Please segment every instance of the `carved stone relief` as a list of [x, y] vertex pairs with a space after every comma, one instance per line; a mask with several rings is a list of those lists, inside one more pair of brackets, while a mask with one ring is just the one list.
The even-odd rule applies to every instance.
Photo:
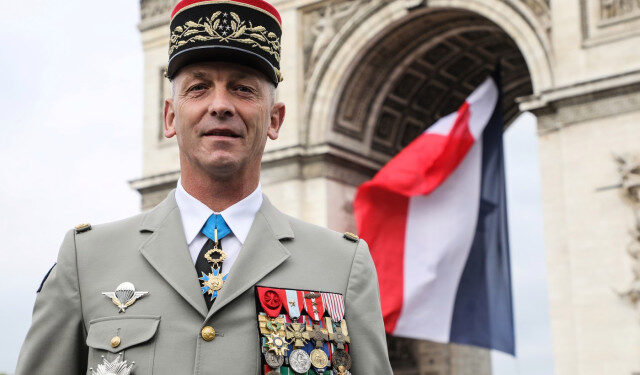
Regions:
[[627, 250], [628, 254], [633, 258], [633, 270], [634, 278], [626, 290], [619, 295], [628, 300], [640, 310], [640, 155], [627, 156], [616, 156], [616, 160], [621, 178], [621, 194], [624, 201], [630, 206], [633, 211], [635, 220], [634, 228], [630, 232], [631, 238]]
[[523, 3], [533, 12], [538, 19], [545, 30], [549, 31], [551, 27], [551, 14], [549, 4], [549, 0], [519, 0]]
[[640, 32], [640, 1], [636, 0], [580, 0], [582, 16], [583, 46], [587, 47], [609, 42], [639, 34]]
[[640, 1], [636, 0], [600, 0], [600, 18], [603, 20], [607, 20], [619, 18], [623, 18], [635, 15], [640, 15]]
[[390, 0], [342, 0], [340, 1], [326, 1], [316, 6], [302, 10], [302, 22], [304, 31], [303, 38], [303, 46], [304, 72], [305, 82], [307, 82], [315, 67], [317, 62], [325, 48], [344, 26], [348, 20], [354, 16], [359, 9], [366, 5], [373, 5]]
[[141, 18], [143, 20], [159, 15], [163, 15], [171, 11], [171, 10], [179, 0], [140, 0]]

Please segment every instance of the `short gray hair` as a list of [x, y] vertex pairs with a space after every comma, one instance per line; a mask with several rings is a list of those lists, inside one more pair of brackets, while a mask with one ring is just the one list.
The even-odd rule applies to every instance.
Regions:
[[277, 97], [277, 87], [272, 82], [268, 82], [268, 88], [271, 99], [271, 105], [275, 104]]

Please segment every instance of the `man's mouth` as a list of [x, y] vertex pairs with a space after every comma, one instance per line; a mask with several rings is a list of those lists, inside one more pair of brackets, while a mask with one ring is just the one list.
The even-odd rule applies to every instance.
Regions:
[[225, 137], [238, 138], [241, 136], [240, 135], [228, 129], [213, 129], [204, 133], [205, 136], [218, 136]]

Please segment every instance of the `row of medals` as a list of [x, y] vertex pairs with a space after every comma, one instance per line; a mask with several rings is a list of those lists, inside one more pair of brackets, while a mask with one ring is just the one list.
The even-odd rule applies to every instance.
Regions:
[[[260, 314], [260, 330], [267, 340], [266, 345], [265, 360], [268, 366], [273, 369], [268, 375], [280, 374], [278, 369], [283, 365], [289, 344], [293, 344], [294, 350], [289, 354], [288, 361], [291, 369], [298, 373], [303, 374], [308, 372], [312, 366], [321, 372], [330, 364], [327, 354], [322, 348], [325, 341], [332, 341], [338, 349], [333, 351], [331, 363], [337, 375], [350, 375], [351, 361], [350, 355], [345, 350], [344, 344], [349, 342], [346, 320], [342, 320], [334, 332], [332, 319], [325, 317], [325, 329], [318, 325], [311, 326], [304, 323], [293, 322], [287, 323], [283, 315], [272, 319]], [[205, 255], [208, 262], [212, 264], [212, 273], [202, 278], [203, 286], [209, 286], [207, 293], [214, 297], [224, 284], [224, 280], [220, 272], [221, 264], [227, 257], [226, 253], [218, 247], [217, 228], [215, 234], [214, 248], [210, 249]], [[310, 338], [314, 341], [316, 347], [308, 354], [303, 348]]]
[[[284, 364], [290, 344], [294, 347], [288, 357], [288, 363], [290, 368], [297, 373], [306, 374], [313, 366], [317, 373], [322, 374], [329, 364], [329, 359], [323, 348], [325, 342], [332, 342], [336, 348], [332, 354], [331, 364], [336, 374], [341, 375], [350, 375], [351, 357], [345, 349], [345, 344], [349, 343], [349, 339], [346, 320], [344, 319], [334, 326], [332, 318], [324, 317], [326, 328], [322, 328], [319, 324], [310, 325], [303, 322], [295, 322], [287, 323], [283, 314], [275, 318], [270, 318], [262, 313], [258, 316], [261, 335], [265, 337], [266, 341], [263, 346], [264, 357], [268, 366], [273, 369], [267, 375], [280, 374], [279, 368]], [[303, 349], [310, 339], [315, 343], [315, 348], [309, 354]]]

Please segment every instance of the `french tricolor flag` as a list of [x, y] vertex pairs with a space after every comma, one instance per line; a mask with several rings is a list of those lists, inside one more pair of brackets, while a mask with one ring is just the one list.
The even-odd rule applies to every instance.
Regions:
[[440, 119], [386, 164], [373, 178], [359, 187], [353, 204], [359, 233], [369, 244], [378, 274], [383, 315], [387, 332], [393, 335], [446, 343], [451, 342], [479, 346], [514, 354], [514, 337], [502, 138], [503, 124], [499, 86], [490, 76], [467, 98], [458, 111]]

